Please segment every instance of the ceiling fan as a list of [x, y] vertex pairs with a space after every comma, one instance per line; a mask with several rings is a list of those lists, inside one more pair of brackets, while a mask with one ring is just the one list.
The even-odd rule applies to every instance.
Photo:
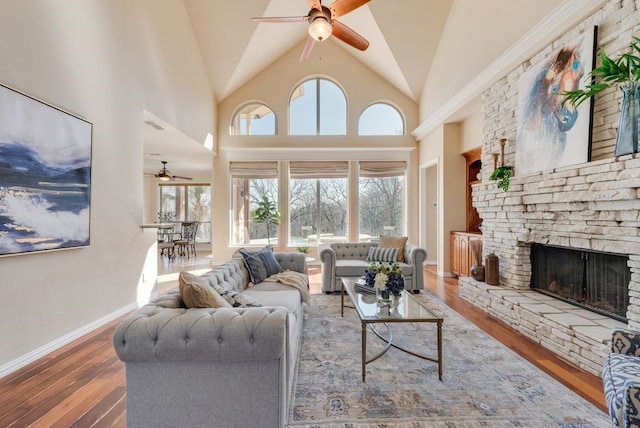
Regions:
[[305, 61], [309, 56], [312, 49], [317, 41], [323, 41], [332, 35], [342, 41], [357, 49], [363, 51], [368, 48], [369, 42], [353, 30], [340, 22], [336, 18], [344, 15], [371, 1], [369, 0], [336, 0], [328, 7], [322, 5], [320, 0], [307, 0], [310, 10], [306, 16], [296, 17], [258, 17], [250, 18], [255, 21], [278, 23], [306, 22], [309, 24], [308, 31], [309, 34], [300, 58], [300, 62]]
[[193, 179], [190, 177], [179, 176], [171, 174], [170, 171], [168, 171], [166, 167], [167, 161], [160, 161], [163, 165], [162, 169], [154, 176], [157, 178], [161, 181], [175, 181], [176, 179], [191, 180]]

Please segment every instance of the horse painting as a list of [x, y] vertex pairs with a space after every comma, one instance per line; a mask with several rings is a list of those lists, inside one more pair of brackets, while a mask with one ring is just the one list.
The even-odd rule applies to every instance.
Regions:
[[520, 175], [588, 161], [589, 103], [585, 103], [577, 109], [570, 103], [562, 104], [563, 93], [578, 89], [584, 76], [589, 72], [592, 66], [592, 50], [593, 42], [591, 37], [591, 43], [584, 39], [569, 47], [563, 47], [550, 56], [549, 60], [533, 68], [523, 76], [520, 82], [518, 125], [516, 140], [516, 170]]

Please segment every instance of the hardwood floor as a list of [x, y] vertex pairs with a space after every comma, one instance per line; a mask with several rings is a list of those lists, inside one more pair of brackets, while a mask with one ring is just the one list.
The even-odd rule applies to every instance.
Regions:
[[[0, 380], [0, 427], [125, 427], [126, 395], [124, 364], [117, 359], [110, 340], [114, 330], [119, 321], [115, 321]], [[601, 409], [606, 412], [600, 378], [589, 374], [568, 363], [466, 302], [457, 297], [457, 278], [439, 278], [431, 268], [425, 268], [425, 288], [467, 319]], [[318, 267], [310, 267], [311, 292], [320, 293], [320, 276]], [[163, 286], [168, 289], [173, 283], [170, 278]], [[196, 264], [198, 269], [207, 264], [204, 261]]]

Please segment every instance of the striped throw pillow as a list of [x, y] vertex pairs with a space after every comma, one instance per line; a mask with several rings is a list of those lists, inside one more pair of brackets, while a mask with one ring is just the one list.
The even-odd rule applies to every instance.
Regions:
[[397, 257], [398, 252], [398, 248], [387, 248], [371, 247], [369, 250], [368, 255], [366, 260], [368, 261], [391, 262], [395, 262]]

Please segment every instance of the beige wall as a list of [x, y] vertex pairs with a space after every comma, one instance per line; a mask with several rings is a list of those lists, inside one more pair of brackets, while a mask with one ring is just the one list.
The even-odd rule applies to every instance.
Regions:
[[534, 1], [524, 0], [454, 0], [449, 16], [420, 100], [420, 122], [424, 121], [480, 73], [554, 9], [564, 0], [538, 0]]
[[149, 294], [153, 285], [147, 276], [156, 260], [155, 233], [141, 231], [143, 207], [142, 152], [142, 111], [147, 109], [199, 141], [213, 130], [215, 112], [207, 79], [181, 0], [163, 0], [160, 8], [157, 0], [67, 0], [61, 3], [42, 0], [0, 0], [0, 79], [2, 83], [83, 117], [93, 124], [91, 215], [91, 245], [87, 248], [0, 258], [3, 297], [0, 302], [0, 337], [5, 338], [0, 345], [0, 374], [14, 369], [40, 353], [58, 346], [70, 337], [109, 319]]
[[[315, 46], [313, 56], [304, 63], [298, 62], [301, 46], [297, 46], [276, 61], [264, 71], [219, 104], [218, 156], [214, 161], [214, 207], [224, 207], [214, 210], [213, 226], [214, 230], [213, 261], [224, 261], [236, 250], [229, 246], [229, 236], [230, 214], [226, 207], [230, 206], [228, 163], [232, 160], [337, 160], [361, 160], [392, 159], [409, 161], [407, 196], [409, 202], [408, 225], [410, 239], [415, 242], [418, 229], [418, 190], [416, 142], [409, 132], [417, 126], [417, 104], [358, 61], [331, 40]], [[301, 82], [311, 77], [326, 77], [341, 86], [347, 97], [348, 109], [348, 128], [346, 136], [288, 136], [288, 102], [291, 91]], [[378, 100], [390, 102], [400, 109], [405, 117], [407, 136], [357, 137], [358, 118], [362, 110]], [[229, 125], [236, 109], [249, 101], [259, 101], [269, 105], [278, 117], [277, 136], [229, 136]], [[349, 233], [352, 240], [357, 236], [357, 204], [349, 207]], [[286, 198], [280, 198], [280, 209], [283, 215], [287, 213]], [[280, 242], [286, 242], [286, 228], [282, 225]]]

